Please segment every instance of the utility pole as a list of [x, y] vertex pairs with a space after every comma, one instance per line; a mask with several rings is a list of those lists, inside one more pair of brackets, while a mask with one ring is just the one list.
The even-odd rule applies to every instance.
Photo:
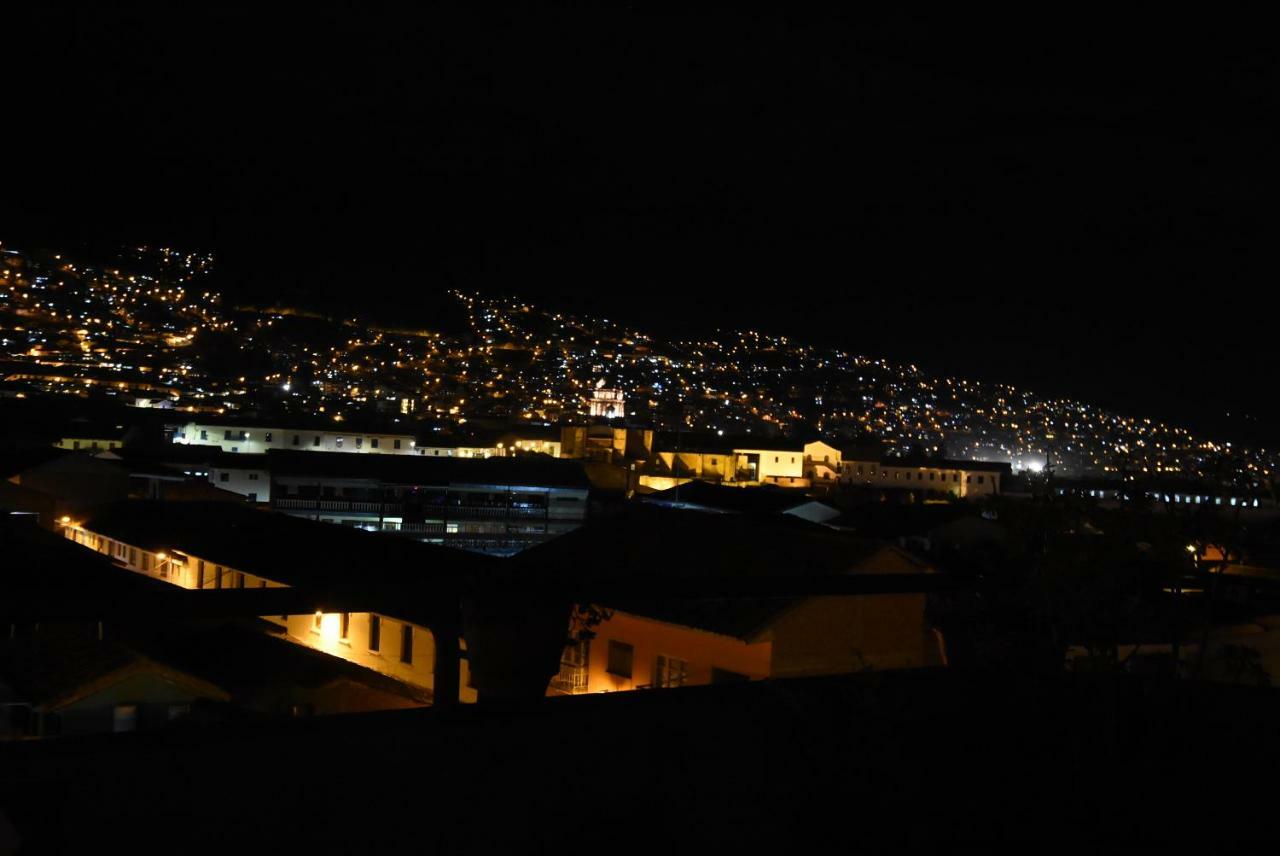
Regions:
[[685, 417], [685, 406], [682, 399], [679, 405], [679, 415], [677, 427], [677, 439], [676, 450], [673, 459], [672, 471], [675, 478], [675, 502], [678, 507], [680, 498], [680, 486], [681, 484], [678, 469], [680, 458], [682, 434]]

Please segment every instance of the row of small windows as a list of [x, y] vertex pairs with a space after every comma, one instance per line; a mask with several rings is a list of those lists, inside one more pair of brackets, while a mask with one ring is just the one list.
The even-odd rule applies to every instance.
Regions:
[[[223, 441], [247, 441], [252, 440], [248, 432], [243, 430], [235, 431], [229, 429], [224, 431]], [[369, 446], [373, 449], [381, 449], [381, 438], [374, 437], [369, 439]], [[293, 434], [290, 444], [296, 447], [302, 445], [302, 434]], [[314, 449], [322, 446], [322, 435], [313, 435], [311, 445]], [[399, 450], [403, 448], [401, 438], [392, 438], [392, 449]], [[274, 439], [274, 432], [264, 432], [264, 443], [272, 443]], [[199, 433], [199, 439], [206, 442], [209, 438], [207, 429], [201, 429]], [[345, 441], [345, 437], [336, 437], [334, 443], [337, 448], [343, 448]], [[363, 448], [364, 437], [355, 437], [354, 441], [356, 449]], [[231, 450], [238, 451], [238, 447]]]
[[[670, 688], [684, 686], [689, 680], [688, 662], [682, 659], [659, 654], [655, 658], [650, 686], [657, 688]], [[633, 644], [609, 639], [606, 669], [608, 673], [620, 678], [629, 679], [633, 678], [635, 653]], [[728, 670], [712, 667], [712, 683], [743, 681], [749, 680], [748, 676]], [[585, 668], [586, 664], [584, 656], [579, 661], [580, 667]]]
[[[402, 664], [413, 665], [413, 649], [414, 629], [412, 625], [402, 623], [400, 634], [400, 648], [399, 659]], [[382, 648], [381, 629], [382, 617], [376, 614], [370, 614], [369, 619], [367, 640], [368, 650], [374, 653], [380, 653]], [[350, 640], [350, 612], [339, 613], [339, 639], [345, 641]], [[323, 618], [322, 613], [316, 612], [313, 621], [313, 632], [320, 632]]]
[[[959, 483], [960, 479], [960, 473], [927, 472], [927, 481], [947, 481], [950, 474], [950, 482]], [[904, 473], [894, 472], [893, 477], [896, 481], [901, 477], [908, 481], [913, 479], [924, 482], [926, 473], [908, 471]], [[979, 484], [985, 484], [985, 476], [977, 475], [975, 481]], [[966, 474], [965, 479], [966, 484], [973, 483], [975, 476]], [[880, 470], [880, 478], [889, 478], [889, 472], [885, 470]], [[856, 468], [858, 476], [864, 476], [864, 468], [860, 466]], [[875, 476], [877, 471], [875, 467], [871, 467], [868, 475]]]

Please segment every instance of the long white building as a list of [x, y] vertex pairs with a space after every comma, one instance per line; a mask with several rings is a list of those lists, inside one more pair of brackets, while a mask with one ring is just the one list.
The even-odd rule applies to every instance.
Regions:
[[216, 445], [225, 452], [259, 454], [272, 449], [306, 451], [419, 455], [414, 435], [406, 433], [372, 432], [342, 427], [306, 428], [256, 423], [233, 423], [220, 420], [216, 422], [193, 421], [173, 427], [172, 441], [183, 444]]

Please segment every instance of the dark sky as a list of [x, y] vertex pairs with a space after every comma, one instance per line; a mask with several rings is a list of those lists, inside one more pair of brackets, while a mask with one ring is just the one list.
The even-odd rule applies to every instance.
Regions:
[[[1, 232], [32, 241], [173, 242], [217, 251], [227, 292], [429, 318], [434, 300], [448, 286], [516, 293], [550, 305], [588, 309], [677, 334], [732, 323], [912, 362], [942, 372], [1015, 382], [1241, 434], [1272, 435], [1278, 317], [1263, 302], [1274, 283], [1275, 76], [1267, 30], [1258, 20], [1155, 17], [864, 16], [747, 15], [730, 6], [680, 16], [600, 3], [571, 11], [470, 16], [453, 7], [425, 12], [206, 10], [135, 6], [99, 12], [23, 11], [7, 27]], [[1251, 412], [1263, 422], [1240, 425], [1225, 412]]]

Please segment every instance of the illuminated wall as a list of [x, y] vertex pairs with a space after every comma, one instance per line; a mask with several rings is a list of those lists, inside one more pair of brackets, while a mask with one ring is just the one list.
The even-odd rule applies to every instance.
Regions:
[[844, 462], [841, 480], [846, 483], [876, 487], [884, 489], [933, 491], [950, 493], [959, 497], [968, 497], [998, 494], [1000, 490], [1000, 473], [991, 471], [975, 471], [953, 467], [901, 466], [875, 461], [858, 461], [850, 460]]
[[415, 438], [408, 434], [373, 433], [357, 431], [301, 429], [255, 425], [204, 424], [197, 422], [190, 422], [180, 427], [173, 437], [175, 443], [202, 445], [217, 445], [222, 451], [242, 453], [263, 453], [270, 449], [334, 452], [387, 454], [416, 454]]
[[[614, 612], [612, 617], [596, 628], [596, 637], [590, 641], [585, 692], [609, 692], [651, 687], [655, 682], [655, 669], [659, 656], [684, 663], [684, 685], [711, 684], [714, 669], [751, 679], [768, 678], [770, 663], [770, 642], [750, 644], [731, 637], [679, 626], [621, 612]], [[611, 641], [632, 646], [631, 676], [609, 672], [609, 650]]]
[[[735, 449], [734, 453], [743, 458], [750, 456], [757, 462], [756, 480], [763, 483], [775, 483], [800, 486], [799, 482], [804, 481], [804, 452], [795, 450]], [[746, 461], [739, 460], [739, 468], [746, 469]]]

